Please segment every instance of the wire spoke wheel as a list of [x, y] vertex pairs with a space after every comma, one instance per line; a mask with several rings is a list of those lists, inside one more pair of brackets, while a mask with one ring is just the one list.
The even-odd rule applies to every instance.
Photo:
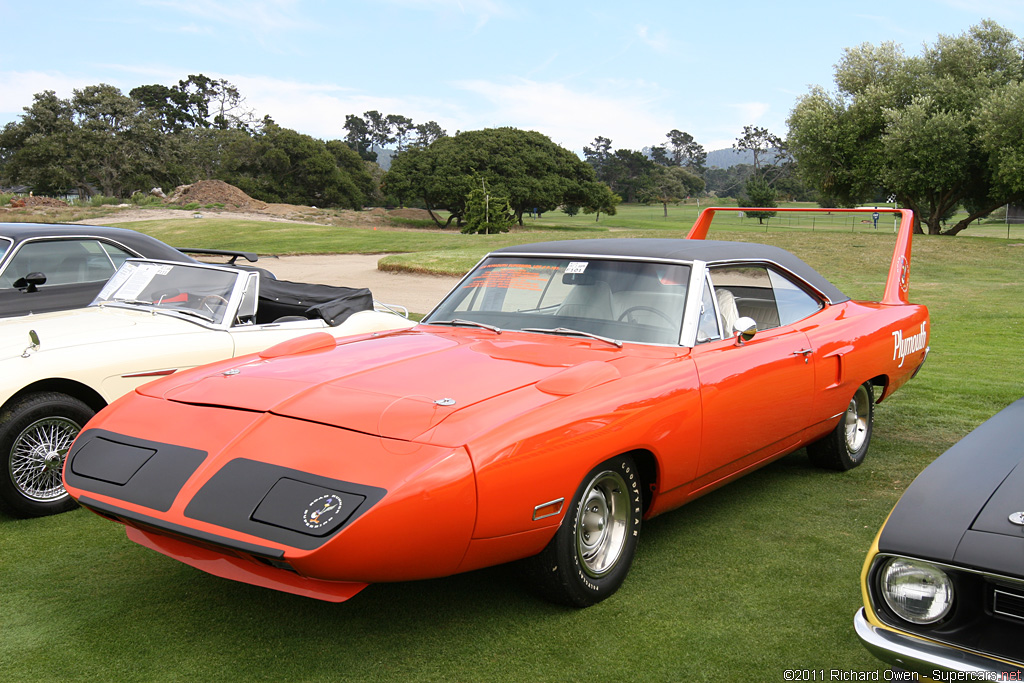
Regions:
[[76, 422], [64, 417], [47, 417], [31, 423], [19, 434], [12, 445], [9, 465], [11, 478], [19, 492], [28, 499], [38, 502], [49, 502], [67, 495], [62, 482], [61, 475], [65, 458], [71, 445], [81, 428]]

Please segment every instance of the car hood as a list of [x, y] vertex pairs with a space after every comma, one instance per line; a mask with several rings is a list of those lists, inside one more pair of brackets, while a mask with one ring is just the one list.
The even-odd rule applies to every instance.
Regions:
[[36, 353], [109, 341], [113, 339], [126, 340], [200, 330], [199, 326], [170, 316], [110, 307], [88, 307], [88, 308], [19, 317], [0, 320], [0, 358], [19, 356], [30, 346], [30, 331], [35, 331], [40, 341]]
[[1024, 566], [1019, 562], [1024, 553], [1024, 503], [1024, 456], [1019, 445], [1020, 426], [1024, 420], [1024, 398], [1012, 404], [965, 437], [926, 468], [907, 490], [894, 509], [879, 538], [880, 551], [915, 556], [1024, 577]]
[[[615, 363], [629, 353], [603, 342], [508, 332], [502, 334], [458, 329], [434, 329], [421, 326], [410, 330], [316, 346], [297, 340], [285, 343], [298, 351], [281, 355], [273, 347], [256, 358], [252, 356], [170, 378], [139, 388], [139, 393], [178, 402], [265, 412], [344, 428], [373, 435], [406, 440], [429, 440], [428, 431], [459, 411], [504, 394], [532, 386], [538, 390], [536, 405], [619, 379], [624, 374]], [[631, 372], [666, 360], [666, 353], [655, 353], [630, 366]]]

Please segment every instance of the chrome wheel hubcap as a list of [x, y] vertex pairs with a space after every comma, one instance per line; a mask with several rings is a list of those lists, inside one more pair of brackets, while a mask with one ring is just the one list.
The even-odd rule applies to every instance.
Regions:
[[617, 472], [607, 471], [598, 474], [587, 485], [576, 519], [577, 533], [577, 553], [584, 571], [592, 577], [599, 577], [610, 572], [619, 559], [626, 540], [627, 521], [629, 498], [625, 482]]
[[861, 385], [851, 400], [844, 417], [845, 425], [845, 439], [848, 452], [852, 454], [858, 452], [863, 446], [867, 438], [870, 416], [870, 399], [866, 388]]
[[65, 458], [73, 440], [80, 430], [80, 426], [72, 420], [61, 417], [50, 417], [38, 420], [27, 427], [19, 434], [12, 446], [9, 461], [9, 469], [12, 481], [23, 496], [35, 502], [52, 502], [67, 495], [62, 483], [61, 475]]

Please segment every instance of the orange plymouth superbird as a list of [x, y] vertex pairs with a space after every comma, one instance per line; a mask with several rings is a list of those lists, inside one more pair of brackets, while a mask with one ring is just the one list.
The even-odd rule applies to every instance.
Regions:
[[643, 520], [677, 507], [805, 445], [812, 463], [841, 471], [862, 463], [871, 437], [874, 406], [917, 373], [928, 354], [928, 310], [907, 300], [913, 216], [904, 210], [883, 297], [879, 302], [853, 301], [796, 256], [773, 246], [704, 239], [716, 209], [707, 209], [684, 239], [607, 239], [562, 241], [503, 248], [488, 254], [416, 328], [337, 339], [322, 332], [284, 342], [261, 352], [175, 374], [136, 389], [98, 414], [76, 440], [64, 468], [65, 487], [82, 506], [125, 525], [131, 540], [215, 575], [325, 600], [345, 601], [371, 583], [426, 579], [519, 560], [538, 593], [578, 608], [606, 599], [620, 587], [630, 568]]

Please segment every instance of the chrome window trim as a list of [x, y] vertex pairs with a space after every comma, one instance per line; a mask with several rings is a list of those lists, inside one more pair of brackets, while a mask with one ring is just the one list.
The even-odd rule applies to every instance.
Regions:
[[699, 323], [701, 302], [703, 297], [703, 285], [707, 271], [706, 262], [695, 260], [690, 263], [691, 270], [683, 313], [683, 319], [679, 343], [680, 346], [691, 348], [695, 347]]
[[[39, 242], [52, 241], [91, 240], [98, 242], [110, 244], [117, 247], [136, 258], [145, 258], [135, 250], [114, 239], [92, 235], [45, 235], [21, 240], [15, 244], [13, 239], [1, 236], [0, 239], [10, 241], [14, 248], [5, 253], [0, 262], [0, 276], [4, 271], [25, 245]], [[104, 254], [110, 259], [110, 255], [104, 250]]]
[[175, 267], [196, 268], [207, 270], [216, 270], [231, 274], [234, 279], [228, 304], [221, 323], [214, 323], [176, 312], [172, 309], [145, 309], [134, 305], [119, 303], [113, 301], [100, 304], [89, 303], [89, 306], [106, 306], [123, 309], [139, 311], [147, 311], [154, 315], [164, 315], [195, 324], [206, 329], [220, 331], [228, 331], [233, 327], [241, 301], [242, 294], [250, 277], [256, 277], [258, 282], [258, 273], [212, 264], [183, 262], [138, 258], [126, 259], [125, 263], [134, 262], [165, 264]]

